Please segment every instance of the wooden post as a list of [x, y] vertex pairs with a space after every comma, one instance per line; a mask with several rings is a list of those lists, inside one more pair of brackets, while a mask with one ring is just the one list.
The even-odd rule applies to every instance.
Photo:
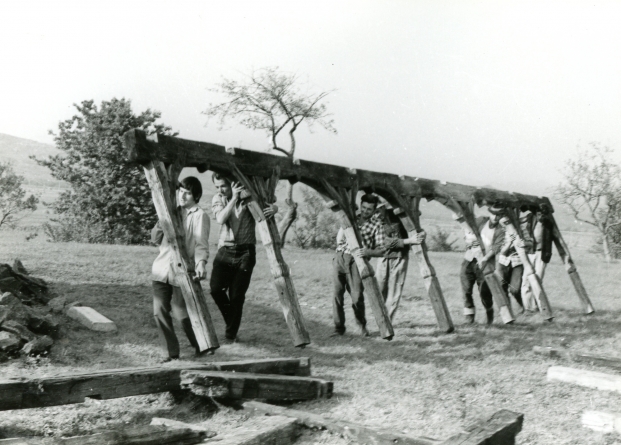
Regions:
[[214, 350], [219, 347], [219, 344], [207, 306], [201, 285], [194, 278], [194, 261], [190, 261], [185, 245], [184, 232], [180, 217], [175, 206], [173, 187], [170, 186], [169, 179], [162, 161], [150, 161], [144, 167], [145, 174], [151, 189], [154, 203], [162, 230], [173, 250], [173, 265], [177, 283], [181, 290], [198, 344], [200, 350]]
[[522, 239], [517, 228], [510, 218], [505, 216], [500, 219], [500, 223], [504, 225], [509, 234], [514, 234], [518, 242], [514, 243], [515, 249], [523, 265], [525, 275], [526, 275], [534, 295], [538, 303], [542, 317], [546, 320], [550, 321], [554, 318], [552, 312], [547, 296], [543, 288], [540, 277], [536, 274], [531, 262], [523, 247], [519, 247], [519, 243]]
[[243, 174], [235, 165], [231, 163], [231, 169], [234, 175], [251, 195], [248, 199], [248, 207], [257, 224], [262, 242], [265, 248], [274, 282], [284, 316], [295, 346], [303, 347], [311, 342], [299, 304], [296, 291], [290, 275], [290, 270], [283, 258], [278, 228], [274, 218], [265, 218], [263, 210], [273, 197], [275, 187], [278, 181], [274, 177], [274, 173], [267, 187], [262, 177], [253, 177], [252, 180]]
[[391, 340], [394, 335], [394, 330], [373, 270], [367, 259], [358, 256], [354, 253], [363, 244], [355, 222], [355, 213], [353, 209], [351, 196], [349, 197], [342, 195], [326, 181], [322, 179], [323, 191], [330, 199], [326, 204], [336, 215], [345, 234], [349, 250], [351, 251], [363, 283], [364, 293], [371, 306], [372, 311], [382, 337], [387, 340]]
[[[447, 333], [454, 331], [454, 325], [444, 298], [442, 290], [434, 268], [429, 260], [428, 251], [425, 240], [419, 245], [412, 245], [411, 248], [418, 263], [421, 275], [423, 279], [440, 329]], [[419, 209], [420, 197], [414, 197], [411, 209], [406, 200], [397, 196], [402, 207], [393, 209], [394, 214], [398, 216], [403, 226], [411, 237], [423, 231], [420, 222]]]
[[[489, 287], [502, 319], [506, 325], [515, 321], [508, 298], [504, 290], [497, 274], [495, 274], [495, 269], [489, 262], [482, 271], [486, 282]], [[465, 221], [461, 224], [472, 231], [475, 235], [481, 249], [475, 249], [475, 257], [480, 265], [483, 257], [486, 254], [485, 247], [478, 227], [476, 223], [476, 218], [474, 213], [468, 203], [458, 202], [458, 203]]]
[[565, 266], [567, 273], [571, 280], [575, 290], [580, 300], [584, 313], [589, 314], [594, 313], [594, 309], [574, 263], [569, 250], [552, 215], [551, 216], [553, 223], [552, 237], [558, 252]]

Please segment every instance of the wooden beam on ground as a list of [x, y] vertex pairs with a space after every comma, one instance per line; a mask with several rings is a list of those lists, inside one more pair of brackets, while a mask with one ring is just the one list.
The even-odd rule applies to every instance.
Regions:
[[[420, 272], [422, 277], [438, 323], [438, 327], [444, 332], [449, 333], [454, 331], [454, 325], [449, 312], [438, 278], [429, 258], [427, 246], [425, 240], [419, 245], [412, 245], [411, 248], [418, 263]], [[420, 214], [419, 209], [420, 197], [414, 197], [412, 203], [408, 202], [407, 198], [400, 196], [395, 190], [394, 195], [395, 199], [399, 201], [400, 206], [394, 209], [394, 214], [398, 216], [403, 226], [411, 238], [412, 237], [423, 231], [420, 221]]]
[[290, 358], [288, 359], [270, 359], [251, 361], [196, 363], [174, 367], [126, 368], [92, 372], [66, 374], [43, 378], [27, 379], [0, 379], [0, 410], [34, 408], [79, 403], [83, 403], [86, 397], [98, 399], [109, 399], [177, 390], [181, 389], [181, 372], [185, 370], [219, 371], [249, 373], [277, 374], [297, 376], [310, 376], [310, 362], [308, 358]]
[[151, 421], [150, 425], [161, 426], [171, 429], [189, 429], [195, 431], [204, 432], [206, 438], [216, 437], [217, 433], [209, 430], [206, 427], [196, 424], [187, 423], [171, 419], [164, 418], [154, 417]]
[[549, 347], [533, 346], [533, 352], [537, 354], [555, 358], [565, 358], [577, 362], [600, 366], [609, 368], [621, 371], [621, 357], [617, 357], [602, 355], [587, 354]]
[[[498, 276], [495, 272], [495, 267], [488, 263], [482, 271], [483, 275], [492, 295], [495, 304], [499, 311], [501, 318], [506, 325], [515, 321], [509, 300]], [[461, 224], [474, 233], [481, 248], [476, 251], [481, 253], [475, 258], [480, 265], [483, 257], [486, 253], [484, 244], [478, 227], [476, 221], [476, 216], [468, 203], [460, 202], [455, 202], [461, 212], [464, 220]]]
[[521, 431], [523, 422], [523, 414], [517, 413], [507, 410], [500, 410], [486, 420], [478, 422], [467, 428], [467, 432], [458, 434], [442, 442], [441, 445], [514, 445], [516, 435]]
[[198, 344], [201, 351], [218, 349], [219, 344], [203, 292], [201, 285], [195, 280], [194, 261], [190, 261], [185, 244], [184, 228], [180, 216], [177, 211], [175, 203], [172, 199], [174, 195], [167, 172], [162, 162], [158, 161], [148, 162], [144, 167], [145, 174], [151, 190], [160, 225], [173, 251], [173, 264], [177, 284], [181, 290]]
[[[539, 307], [541, 315], [546, 321], [552, 321], [554, 317], [553, 316], [551, 307], [548, 300], [546, 292], [544, 291], [540, 277], [536, 274], [534, 268], [527, 255], [524, 248], [515, 243], [514, 246], [524, 268], [524, 273], [528, 280]], [[500, 223], [504, 225], [509, 234], [514, 234], [518, 240], [522, 239], [516, 225], [514, 223], [509, 217], [506, 216], [500, 219]]]
[[[278, 167], [281, 179], [285, 179], [295, 182], [300, 181], [313, 187], [318, 184], [318, 178], [325, 178], [335, 187], [352, 188], [352, 177], [347, 168], [333, 165], [301, 160], [295, 162], [288, 157], [235, 148], [234, 156], [226, 151], [224, 146], [210, 143], [193, 141], [159, 134], [157, 142], [148, 140], [145, 132], [136, 129], [129, 131], [124, 135], [126, 158], [129, 162], [144, 164], [154, 160], [160, 160], [168, 164], [172, 163], [181, 155], [185, 156], [183, 167], [196, 167], [201, 172], [209, 169], [223, 171], [230, 171], [230, 159], [234, 157], [236, 166], [246, 175], [268, 178], [273, 174], [274, 168]], [[374, 188], [376, 192], [386, 190], [385, 186], [398, 187], [404, 194], [432, 199], [438, 196], [446, 196], [457, 200], [466, 202], [472, 199], [478, 204], [499, 202], [516, 207], [524, 204], [537, 206], [543, 203], [553, 208], [547, 198], [495, 190], [407, 176], [401, 178], [397, 175], [355, 169], [359, 189]]]
[[265, 420], [259, 424], [254, 424], [249, 427], [244, 426], [227, 434], [222, 439], [218, 440], [217, 445], [289, 445], [294, 443], [299, 434], [298, 432], [299, 428], [294, 419], [280, 416], [275, 416]]
[[315, 428], [324, 429], [341, 436], [349, 440], [354, 441], [362, 445], [436, 445], [441, 442], [434, 439], [423, 437], [414, 437], [403, 434], [397, 433], [391, 430], [385, 430], [378, 428], [373, 428], [350, 422], [324, 418], [322, 415], [299, 410], [294, 410], [279, 406], [253, 401], [243, 403], [243, 410], [254, 416], [284, 416], [295, 419], [299, 424], [308, 428]]
[[232, 399], [258, 399], [278, 401], [289, 401], [323, 399], [330, 398], [333, 392], [333, 383], [321, 379], [309, 377], [300, 377], [234, 372], [202, 371], [187, 370], [181, 373], [181, 387], [189, 389], [199, 395]]
[[548, 369], [547, 376], [547, 381], [557, 381], [576, 384], [577, 385], [601, 390], [621, 392], [621, 376], [606, 373], [591, 371], [559, 366], [553, 366]]
[[[263, 210], [270, 202], [269, 197], [272, 193], [265, 183], [262, 177], [248, 178], [232, 163], [233, 174], [251, 195], [248, 201], [248, 207], [257, 225], [262, 242], [265, 248], [274, 282], [279, 297], [279, 301], [295, 347], [303, 347], [310, 343], [310, 337], [302, 313], [290, 273], [290, 269], [286, 263], [282, 254], [280, 237], [277, 225], [274, 218], [265, 218]], [[275, 181], [274, 174], [270, 180]]]
[[373, 269], [368, 260], [355, 254], [363, 244], [356, 221], [354, 208], [352, 202], [353, 193], [344, 189], [335, 189], [325, 179], [321, 179], [322, 187], [320, 194], [328, 201], [326, 205], [335, 213], [346, 238], [348, 247], [351, 252], [363, 283], [364, 293], [370, 305], [382, 338], [389, 340], [393, 338], [394, 332], [390, 318]]
[[574, 262], [571, 256], [568, 246], [564, 240], [560, 231], [552, 215], [549, 216], [552, 218], [553, 224], [552, 237], [558, 252], [565, 266], [567, 273], [571, 280], [579, 299], [585, 314], [590, 314], [594, 312], [594, 310], [589, 297], [583, 284]]
[[605, 433], [611, 433], [616, 432], [621, 434], [621, 413], [611, 413], [596, 411], [585, 411], [581, 418], [582, 425], [593, 430]]
[[89, 435], [60, 438], [20, 438], [0, 440], [0, 445], [94, 445], [99, 444], [114, 445], [191, 445], [201, 443], [205, 440], [206, 433], [189, 429], [171, 429], [164, 426], [149, 426], [126, 427], [115, 431], [108, 431]]

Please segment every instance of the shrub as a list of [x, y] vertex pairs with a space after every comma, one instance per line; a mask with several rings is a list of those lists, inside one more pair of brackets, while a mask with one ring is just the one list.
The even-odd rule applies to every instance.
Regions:
[[447, 252], [451, 251], [455, 251], [454, 245], [457, 240], [449, 241], [450, 236], [451, 238], [451, 233], [445, 230], [439, 226], [435, 225], [435, 230], [428, 234], [426, 241], [427, 246], [429, 251]]

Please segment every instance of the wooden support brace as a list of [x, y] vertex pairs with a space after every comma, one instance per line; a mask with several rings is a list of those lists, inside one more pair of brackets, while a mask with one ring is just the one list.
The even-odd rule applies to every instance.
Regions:
[[[440, 284], [429, 258], [427, 246], [425, 240], [419, 245], [412, 245], [411, 247], [418, 264], [421, 275], [423, 279], [440, 329], [445, 332], [449, 333], [454, 330], [454, 325], [444, 298]], [[420, 222], [420, 214], [419, 209], [420, 197], [415, 197], [411, 204], [397, 193], [393, 191], [394, 198], [399, 202], [400, 207], [395, 209], [394, 212], [399, 218], [402, 224], [410, 236], [414, 236], [418, 233], [423, 231]]]
[[[499, 310], [501, 318], [506, 325], [515, 321], [508, 298], [502, 286], [501, 282], [492, 265], [488, 263], [482, 271], [486, 282], [492, 294], [494, 301]], [[486, 253], [484, 244], [477, 224], [475, 215], [469, 204], [464, 202], [457, 202], [464, 220], [461, 224], [465, 228], [470, 230], [476, 236], [480, 249], [474, 250], [478, 264], [481, 264], [483, 257]]]
[[522, 239], [516, 226], [509, 217], [506, 216], [500, 219], [500, 223], [504, 225], [508, 233], [515, 235], [517, 241], [514, 245], [516, 251], [523, 265], [525, 274], [528, 280], [539, 307], [542, 317], [548, 321], [552, 321], [554, 317], [546, 294], [543, 288], [540, 277], [535, 272], [535, 270], [526, 253], [524, 248], [519, 245]]
[[235, 372], [201, 371], [181, 371], [182, 387], [190, 389], [197, 394], [230, 399], [259, 399], [280, 401], [313, 400], [331, 398], [333, 391], [333, 382], [311, 377], [299, 377]]
[[[248, 208], [256, 222], [262, 242], [265, 248], [274, 282], [284, 316], [295, 346], [303, 347], [311, 342], [298, 301], [297, 294], [290, 275], [290, 270], [283, 257], [281, 247], [280, 238], [277, 225], [274, 218], [265, 218], [263, 210], [268, 203], [267, 199], [270, 194], [262, 177], [247, 178], [235, 165], [231, 163], [231, 168], [235, 176], [251, 195], [248, 199]], [[275, 172], [270, 180], [276, 183]]]
[[553, 223], [552, 237], [558, 252], [565, 266], [567, 273], [571, 280], [579, 299], [585, 314], [590, 314], [594, 313], [594, 309], [591, 303], [590, 299], [579, 275], [570, 253], [568, 246], [564, 240], [558, 227], [552, 215], [551, 216]]
[[173, 250], [173, 263], [177, 284], [181, 290], [198, 344], [200, 350], [214, 350], [219, 347], [219, 343], [215, 331], [201, 285], [194, 278], [194, 260], [190, 261], [185, 245], [184, 231], [180, 216], [173, 201], [174, 193], [162, 161], [151, 161], [144, 166], [145, 175], [150, 186], [160, 225]]
[[355, 252], [360, 249], [362, 242], [359, 234], [355, 225], [355, 214], [354, 207], [351, 206], [351, 200], [345, 195], [341, 194], [326, 181], [322, 180], [324, 188], [324, 196], [328, 202], [327, 203], [336, 215], [347, 239], [347, 243], [357, 266], [363, 285], [365, 294], [369, 302], [381, 335], [385, 340], [391, 340], [395, 334], [376, 278], [373, 269], [366, 258], [356, 255]]

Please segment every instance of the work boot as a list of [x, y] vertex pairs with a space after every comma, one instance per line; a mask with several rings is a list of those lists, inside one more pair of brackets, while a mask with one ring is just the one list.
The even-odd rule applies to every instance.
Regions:
[[475, 320], [475, 315], [473, 314], [467, 314], [469, 315], [465, 315], [465, 320], [467, 324], [473, 324]]
[[494, 312], [493, 308], [486, 310], [487, 320], [487, 325], [491, 325], [493, 323], [494, 317]]

